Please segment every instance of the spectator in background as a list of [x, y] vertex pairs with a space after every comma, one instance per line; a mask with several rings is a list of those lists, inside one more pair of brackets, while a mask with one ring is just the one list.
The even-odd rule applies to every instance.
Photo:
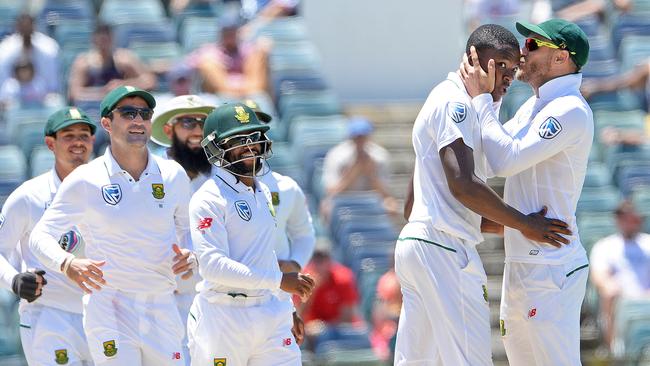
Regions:
[[264, 40], [259, 40], [254, 43], [243, 43], [239, 36], [240, 25], [236, 22], [229, 22], [222, 27], [219, 43], [207, 44], [188, 55], [185, 62], [190, 67], [196, 70], [203, 81], [203, 91], [211, 93], [217, 93], [229, 98], [240, 99], [250, 98], [257, 99], [256, 95], [267, 92], [267, 57], [269, 47]]
[[647, 59], [628, 72], [604, 78], [591, 78], [583, 80], [580, 91], [587, 100], [592, 96], [597, 94], [617, 91], [630, 88], [635, 91], [642, 92], [645, 96], [645, 104], [647, 109], [650, 104], [650, 59]]
[[353, 117], [348, 124], [348, 139], [329, 150], [325, 157], [323, 169], [323, 182], [326, 193], [321, 209], [324, 218], [328, 220], [331, 209], [331, 200], [341, 193], [353, 191], [361, 192], [366, 191], [375, 191], [383, 197], [386, 210], [391, 213], [397, 213], [397, 202], [388, 190], [389, 166], [389, 152], [379, 145], [371, 141], [370, 136], [374, 129], [370, 121], [362, 117]]
[[402, 303], [402, 296], [400, 284], [394, 268], [392, 268], [380, 277], [378, 282], [376, 291], [377, 295], [376, 301], [373, 307], [372, 316], [372, 323], [371, 342], [374, 350], [383, 360], [393, 360], [394, 356], [395, 345], [398, 321], [400, 314]]
[[318, 239], [312, 257], [303, 272], [310, 274], [316, 283], [311, 296], [306, 303], [295, 301], [298, 312], [304, 320], [306, 337], [312, 347], [319, 335], [323, 333], [328, 327], [344, 323], [352, 323], [359, 320], [359, 312], [358, 308], [359, 298], [355, 276], [351, 269], [331, 259], [331, 245], [327, 239]]
[[0, 104], [6, 108], [11, 108], [16, 107], [21, 108], [42, 106], [48, 93], [46, 83], [44, 79], [35, 73], [34, 66], [30, 59], [26, 58], [22, 58], [17, 60], [13, 67], [13, 76], [2, 83], [0, 87]]
[[69, 81], [69, 97], [73, 102], [95, 100], [101, 100], [109, 91], [121, 86], [128, 85], [147, 90], [155, 88], [156, 84], [156, 77], [145, 66], [133, 52], [127, 49], [120, 48], [114, 49], [111, 29], [109, 25], [99, 24], [93, 34], [93, 49], [78, 55], [71, 67]]
[[60, 74], [59, 46], [55, 40], [42, 33], [34, 31], [33, 18], [27, 14], [21, 14], [16, 20], [16, 33], [8, 36], [0, 43], [0, 85], [12, 77], [14, 70], [14, 66], [18, 60], [27, 58], [32, 61], [35, 78], [41, 79], [45, 82], [46, 92], [51, 93], [60, 93], [62, 88], [59, 76]]
[[643, 224], [643, 218], [630, 201], [623, 201], [615, 211], [615, 217], [619, 232], [602, 239], [595, 244], [590, 254], [591, 278], [598, 291], [600, 299], [601, 317], [603, 321], [603, 330], [606, 343], [611, 346], [614, 334], [614, 317], [616, 300], [620, 298], [650, 297], [650, 235], [640, 232]]

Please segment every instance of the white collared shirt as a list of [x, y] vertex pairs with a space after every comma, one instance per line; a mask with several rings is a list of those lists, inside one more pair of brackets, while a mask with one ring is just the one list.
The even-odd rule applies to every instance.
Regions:
[[450, 192], [439, 154], [440, 149], [461, 138], [466, 146], [472, 148], [475, 166], [475, 175], [485, 182], [487, 168], [480, 136], [480, 130], [475, 112], [471, 104], [471, 100], [462, 82], [456, 73], [449, 73], [448, 78], [436, 86], [429, 95], [416, 120], [413, 128], [412, 139], [416, 157], [414, 176], [414, 202], [408, 225], [402, 230], [402, 235], [417, 237], [428, 236], [429, 230], [433, 229], [444, 232], [464, 240], [467, 244], [474, 245], [483, 240], [480, 230], [481, 217], [458, 201]]
[[506, 227], [504, 232], [506, 261], [554, 264], [562, 264], [586, 255], [579, 238], [575, 215], [576, 207], [583, 184], [594, 133], [593, 115], [591, 110], [579, 91], [582, 74], [570, 74], [550, 80], [539, 88], [539, 98], [533, 96], [520, 108], [512, 119], [502, 126], [489, 106], [492, 97], [487, 93], [474, 98], [473, 103], [478, 113], [482, 126], [484, 151], [495, 175], [507, 177], [503, 200], [523, 213], [538, 212], [545, 204], [548, 208], [547, 217], [560, 219], [568, 223], [573, 235], [567, 237], [571, 243], [558, 248], [527, 239], [517, 230]]
[[[46, 269], [29, 249], [29, 237], [32, 230], [53, 200], [61, 181], [53, 168], [48, 172], [27, 181], [17, 188], [7, 199], [2, 209], [2, 219], [0, 225], [0, 255], [4, 258], [8, 258], [18, 245], [22, 259], [24, 269], [45, 269], [48, 283], [43, 289], [42, 295], [32, 303], [22, 301], [21, 306], [29, 306], [33, 304], [39, 304], [81, 314], [82, 308], [82, 292], [77, 285], [58, 272]], [[19, 271], [3, 260], [0, 265], [0, 282], [1, 286], [11, 291], [12, 280]], [[68, 230], [59, 229], [56, 238], [57, 242], [62, 234]]]
[[243, 293], [253, 297], [272, 293], [279, 290], [282, 275], [279, 269], [274, 249], [277, 224], [269, 190], [260, 180], [255, 180], [255, 188], [249, 187], [241, 182], [227, 170], [215, 167], [215, 175], [202, 186], [193, 196], [190, 203], [190, 221], [193, 244], [198, 257], [200, 274], [204, 280], [199, 285], [199, 291], [211, 290], [222, 293]]
[[297, 262], [303, 269], [311, 257], [315, 246], [315, 234], [305, 196], [298, 184], [291, 178], [272, 171], [257, 178], [269, 188], [271, 195], [271, 200], [275, 209], [278, 229], [274, 238], [276, 256], [281, 260], [292, 260]]
[[188, 221], [188, 204], [190, 195], [189, 180], [181, 166], [176, 162], [149, 155], [147, 165], [138, 182], [117, 164], [109, 147], [103, 156], [77, 168], [64, 180], [51, 206], [33, 230], [30, 240], [30, 247], [34, 253], [49, 270], [60, 272], [61, 263], [70, 255], [57, 245], [59, 228], [76, 225], [85, 241], [86, 256], [91, 259], [107, 261], [102, 268], [107, 287], [127, 292], [150, 294], [172, 293], [176, 286], [175, 277], [172, 271], [172, 260], [175, 255], [171, 245], [176, 243], [181, 247], [187, 247], [189, 238]]

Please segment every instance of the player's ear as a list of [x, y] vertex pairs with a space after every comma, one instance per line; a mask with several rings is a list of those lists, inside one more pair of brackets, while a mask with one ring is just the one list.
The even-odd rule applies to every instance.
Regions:
[[100, 122], [101, 126], [108, 132], [111, 132], [111, 128], [110, 124], [111, 120], [107, 117], [101, 117]]
[[173, 127], [173, 125], [168, 124], [164, 124], [163, 127], [163, 131], [166, 136], [170, 139], [172, 139]]
[[45, 143], [48, 148], [50, 151], [54, 151], [54, 148], [55, 138], [51, 136], [45, 136]]

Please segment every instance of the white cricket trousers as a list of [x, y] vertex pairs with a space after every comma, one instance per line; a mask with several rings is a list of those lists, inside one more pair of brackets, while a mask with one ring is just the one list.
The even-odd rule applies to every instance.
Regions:
[[93, 364], [82, 325], [82, 315], [39, 304], [30, 304], [21, 307], [20, 322], [21, 341], [25, 357], [29, 365], [53, 366], [63, 364], [71, 366], [89, 366]]
[[183, 324], [180, 318], [173, 293], [150, 295], [128, 293], [104, 287], [99, 291], [83, 296], [84, 314], [84, 328], [93, 360], [97, 366], [125, 366], [181, 366], [185, 364], [182, 355]]
[[395, 267], [401, 286], [403, 301], [398, 328], [394, 365], [414, 365], [475, 366], [492, 365], [489, 316], [489, 307], [486, 288], [487, 278], [480, 258], [474, 246], [465, 244], [462, 240], [442, 232], [435, 231], [430, 238], [399, 237], [395, 253]]
[[188, 320], [188, 342], [192, 365], [237, 366], [301, 366], [301, 352], [291, 332], [293, 321], [293, 307], [291, 303], [270, 295], [258, 297], [232, 297], [228, 294], [206, 291], [197, 295], [191, 308]]
[[586, 257], [563, 265], [554, 265], [512, 262], [506, 262], [503, 281], [500, 316], [501, 322], [501, 333], [510, 366], [580, 366], [580, 310], [585, 294], [587, 280], [589, 271]]

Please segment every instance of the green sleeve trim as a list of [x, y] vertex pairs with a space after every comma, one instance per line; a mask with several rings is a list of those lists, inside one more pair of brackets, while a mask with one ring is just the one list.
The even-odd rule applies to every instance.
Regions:
[[566, 277], [568, 277], [575, 273], [575, 272], [585, 268], [589, 266], [590, 265], [587, 264], [580, 266], [574, 269], [567, 274], [566, 273]]
[[433, 245], [452, 252], [457, 252], [456, 249], [445, 246], [428, 240], [414, 237], [406, 237], [402, 238], [398, 238], [398, 241], [402, 241], [411, 240], [419, 241], [424, 243]]

